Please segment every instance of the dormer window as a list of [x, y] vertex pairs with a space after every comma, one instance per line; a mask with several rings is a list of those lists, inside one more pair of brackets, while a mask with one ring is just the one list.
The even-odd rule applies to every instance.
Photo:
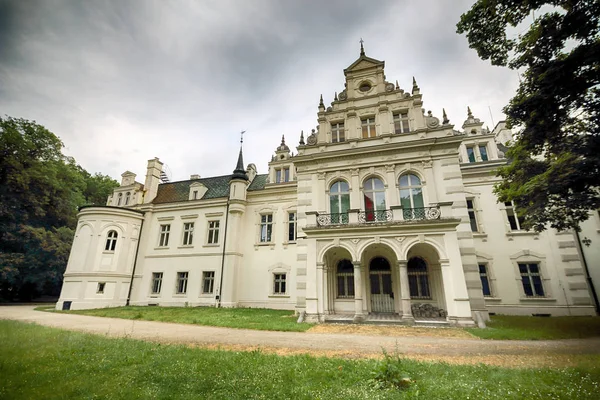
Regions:
[[479, 145], [479, 150], [482, 162], [483, 161], [488, 161], [487, 147], [484, 145]]
[[370, 91], [372, 87], [370, 83], [371, 82], [365, 81], [361, 83], [359, 87], [359, 90], [364, 93]]
[[278, 183], [282, 183], [289, 182], [290, 175], [290, 171], [288, 167], [284, 168], [278, 169], [275, 170], [276, 174], [276, 178], [275, 182]]
[[190, 200], [197, 200], [202, 199], [202, 198], [208, 190], [208, 188], [203, 184], [199, 182], [195, 182], [190, 185], [189, 197], [187, 198]]
[[343, 122], [339, 122], [331, 125], [331, 142], [334, 143], [343, 142], [345, 141], [345, 137], [344, 124]]
[[118, 199], [117, 206], [121, 206], [123, 194], [121, 193], [118, 194]]
[[125, 198], [125, 205], [128, 205], [130, 201], [131, 193], [129, 192], [127, 192]]

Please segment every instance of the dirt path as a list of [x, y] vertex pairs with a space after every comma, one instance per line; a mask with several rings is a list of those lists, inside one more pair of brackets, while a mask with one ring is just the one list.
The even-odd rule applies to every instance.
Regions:
[[554, 366], [575, 365], [583, 355], [600, 354], [600, 338], [577, 340], [531, 341], [493, 341], [461, 338], [392, 336], [320, 333], [280, 332], [223, 328], [158, 322], [129, 320], [35, 311], [33, 306], [1, 306], [0, 319], [10, 319], [36, 323], [41, 325], [114, 337], [125, 337], [167, 343], [178, 343], [201, 347], [246, 350], [258, 348], [266, 352], [281, 354], [311, 353], [315, 355], [348, 357], [355, 358], [380, 356], [383, 348], [390, 353], [397, 351], [408, 357], [425, 360], [438, 360], [461, 363], [483, 363], [516, 367], [529, 366]]

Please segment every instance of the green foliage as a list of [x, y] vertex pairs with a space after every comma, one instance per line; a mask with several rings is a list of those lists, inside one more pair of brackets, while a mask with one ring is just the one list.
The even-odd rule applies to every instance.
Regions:
[[236, 328], [279, 331], [293, 331], [302, 332], [308, 330], [313, 324], [296, 322], [296, 317], [292, 311], [254, 308], [225, 308], [203, 307], [163, 307], [129, 306], [124, 307], [82, 310], [60, 311], [61, 312], [104, 317], [167, 322]]
[[[600, 192], [597, 187], [600, 180], [600, 2], [595, 0], [559, 1], [479, 0], [461, 19], [457, 26], [459, 33], [466, 33], [470, 47], [475, 49], [482, 59], [489, 59], [492, 64], [522, 70], [522, 80], [515, 96], [504, 109], [508, 124], [517, 130], [515, 141], [508, 153], [511, 163], [498, 171], [503, 180], [495, 189], [500, 201], [515, 201], [526, 228], [542, 231], [549, 225], [560, 230], [571, 228], [578, 229], [578, 224], [588, 218], [588, 211], [600, 208]], [[512, 37], [506, 31], [524, 29], [525, 33]]]
[[78, 207], [86, 203], [97, 202], [99, 198], [106, 198], [116, 184], [114, 180], [100, 174], [92, 175], [76, 164], [75, 160], [62, 154], [63, 144], [58, 137], [44, 127], [32, 121], [8, 117], [0, 118], [0, 298], [18, 297], [24, 301], [42, 293], [57, 295], [72, 241]]
[[466, 329], [472, 334], [483, 339], [506, 340], [543, 340], [566, 339], [579, 339], [600, 336], [600, 317], [544, 317], [522, 316], [503, 316], [497, 315], [491, 317], [491, 321], [487, 323], [487, 329], [470, 328]]
[[415, 382], [407, 389], [378, 389], [371, 384], [370, 375], [379, 363], [375, 360], [348, 360], [333, 358], [317, 358], [306, 355], [283, 357], [258, 352], [235, 352], [208, 350], [181, 345], [164, 345], [128, 339], [110, 339], [96, 335], [65, 331], [14, 321], [0, 321], [0, 398], [39, 399], [237, 399], [404, 399], [408, 398], [439, 399], [596, 399], [600, 380], [599, 356], [587, 356], [592, 362], [577, 368], [548, 369], [530, 368], [508, 369], [482, 365], [464, 366], [402, 360], [402, 366]]
[[384, 349], [383, 351], [384, 358], [378, 362], [372, 372], [372, 378], [377, 388], [389, 388], [406, 389], [413, 383], [409, 376], [403, 369], [403, 360], [398, 353], [393, 356], [389, 355]]

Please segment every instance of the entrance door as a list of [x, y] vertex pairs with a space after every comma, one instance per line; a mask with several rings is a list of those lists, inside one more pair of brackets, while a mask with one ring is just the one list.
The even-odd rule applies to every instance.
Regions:
[[392, 287], [392, 281], [390, 264], [385, 258], [377, 257], [371, 261], [369, 270], [370, 282], [371, 312], [390, 313], [394, 313], [394, 301]]

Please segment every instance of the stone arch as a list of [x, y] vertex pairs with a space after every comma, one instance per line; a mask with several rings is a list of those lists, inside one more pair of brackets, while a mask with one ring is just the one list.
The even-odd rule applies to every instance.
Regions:
[[417, 176], [421, 182], [422, 185], [425, 186], [426, 180], [424, 172], [418, 169], [411, 166], [411, 168], [404, 168], [400, 170], [398, 174], [396, 174], [395, 184], [398, 189], [399, 187], [399, 182], [400, 178], [404, 175], [411, 174]]
[[376, 178], [382, 181], [384, 188], [388, 188], [388, 183], [384, 175], [377, 171], [372, 171], [374, 172], [369, 172], [364, 175], [360, 180], [360, 191], [364, 190], [364, 185], [366, 181], [372, 178]]
[[356, 250], [356, 253], [358, 257], [357, 260], [361, 258], [365, 250], [370, 246], [378, 244], [382, 244], [390, 248], [394, 255], [396, 260], [401, 260], [401, 247], [391, 239], [385, 238], [379, 239], [373, 238], [359, 244]]
[[418, 237], [408, 241], [402, 250], [400, 259], [404, 260], [408, 260], [408, 256], [412, 248], [417, 245], [422, 244], [426, 244], [432, 247], [437, 251], [437, 255], [440, 260], [448, 258], [447, 254], [444, 248], [441, 244], [434, 240], [428, 237], [422, 238]]
[[116, 230], [119, 235], [121, 236], [125, 236], [125, 229], [122, 225], [118, 223], [113, 221], [114, 222], [109, 222], [103, 225], [98, 232], [100, 236], [104, 236], [111, 230]]
[[320, 250], [317, 256], [317, 260], [321, 261], [319, 262], [327, 263], [326, 256], [331, 255], [336, 249], [345, 250], [352, 261], [356, 261], [358, 259], [355, 252], [353, 248], [346, 243], [341, 242], [339, 243], [332, 243], [325, 246]]
[[[411, 300], [411, 304], [412, 312], [415, 318], [422, 317], [438, 317], [445, 318], [447, 308], [444, 283], [441, 264], [442, 260], [440, 250], [431, 242], [423, 242], [419, 241], [408, 246], [406, 254], [409, 292]], [[423, 264], [423, 269], [414, 268]]]
[[331, 186], [335, 183], [339, 181], [342, 181], [348, 184], [349, 190], [350, 191], [352, 191], [351, 178], [350, 176], [346, 176], [346, 175], [343, 171], [340, 175], [336, 174], [333, 175], [326, 180], [325, 185], [325, 189], [327, 193], [329, 193]]

